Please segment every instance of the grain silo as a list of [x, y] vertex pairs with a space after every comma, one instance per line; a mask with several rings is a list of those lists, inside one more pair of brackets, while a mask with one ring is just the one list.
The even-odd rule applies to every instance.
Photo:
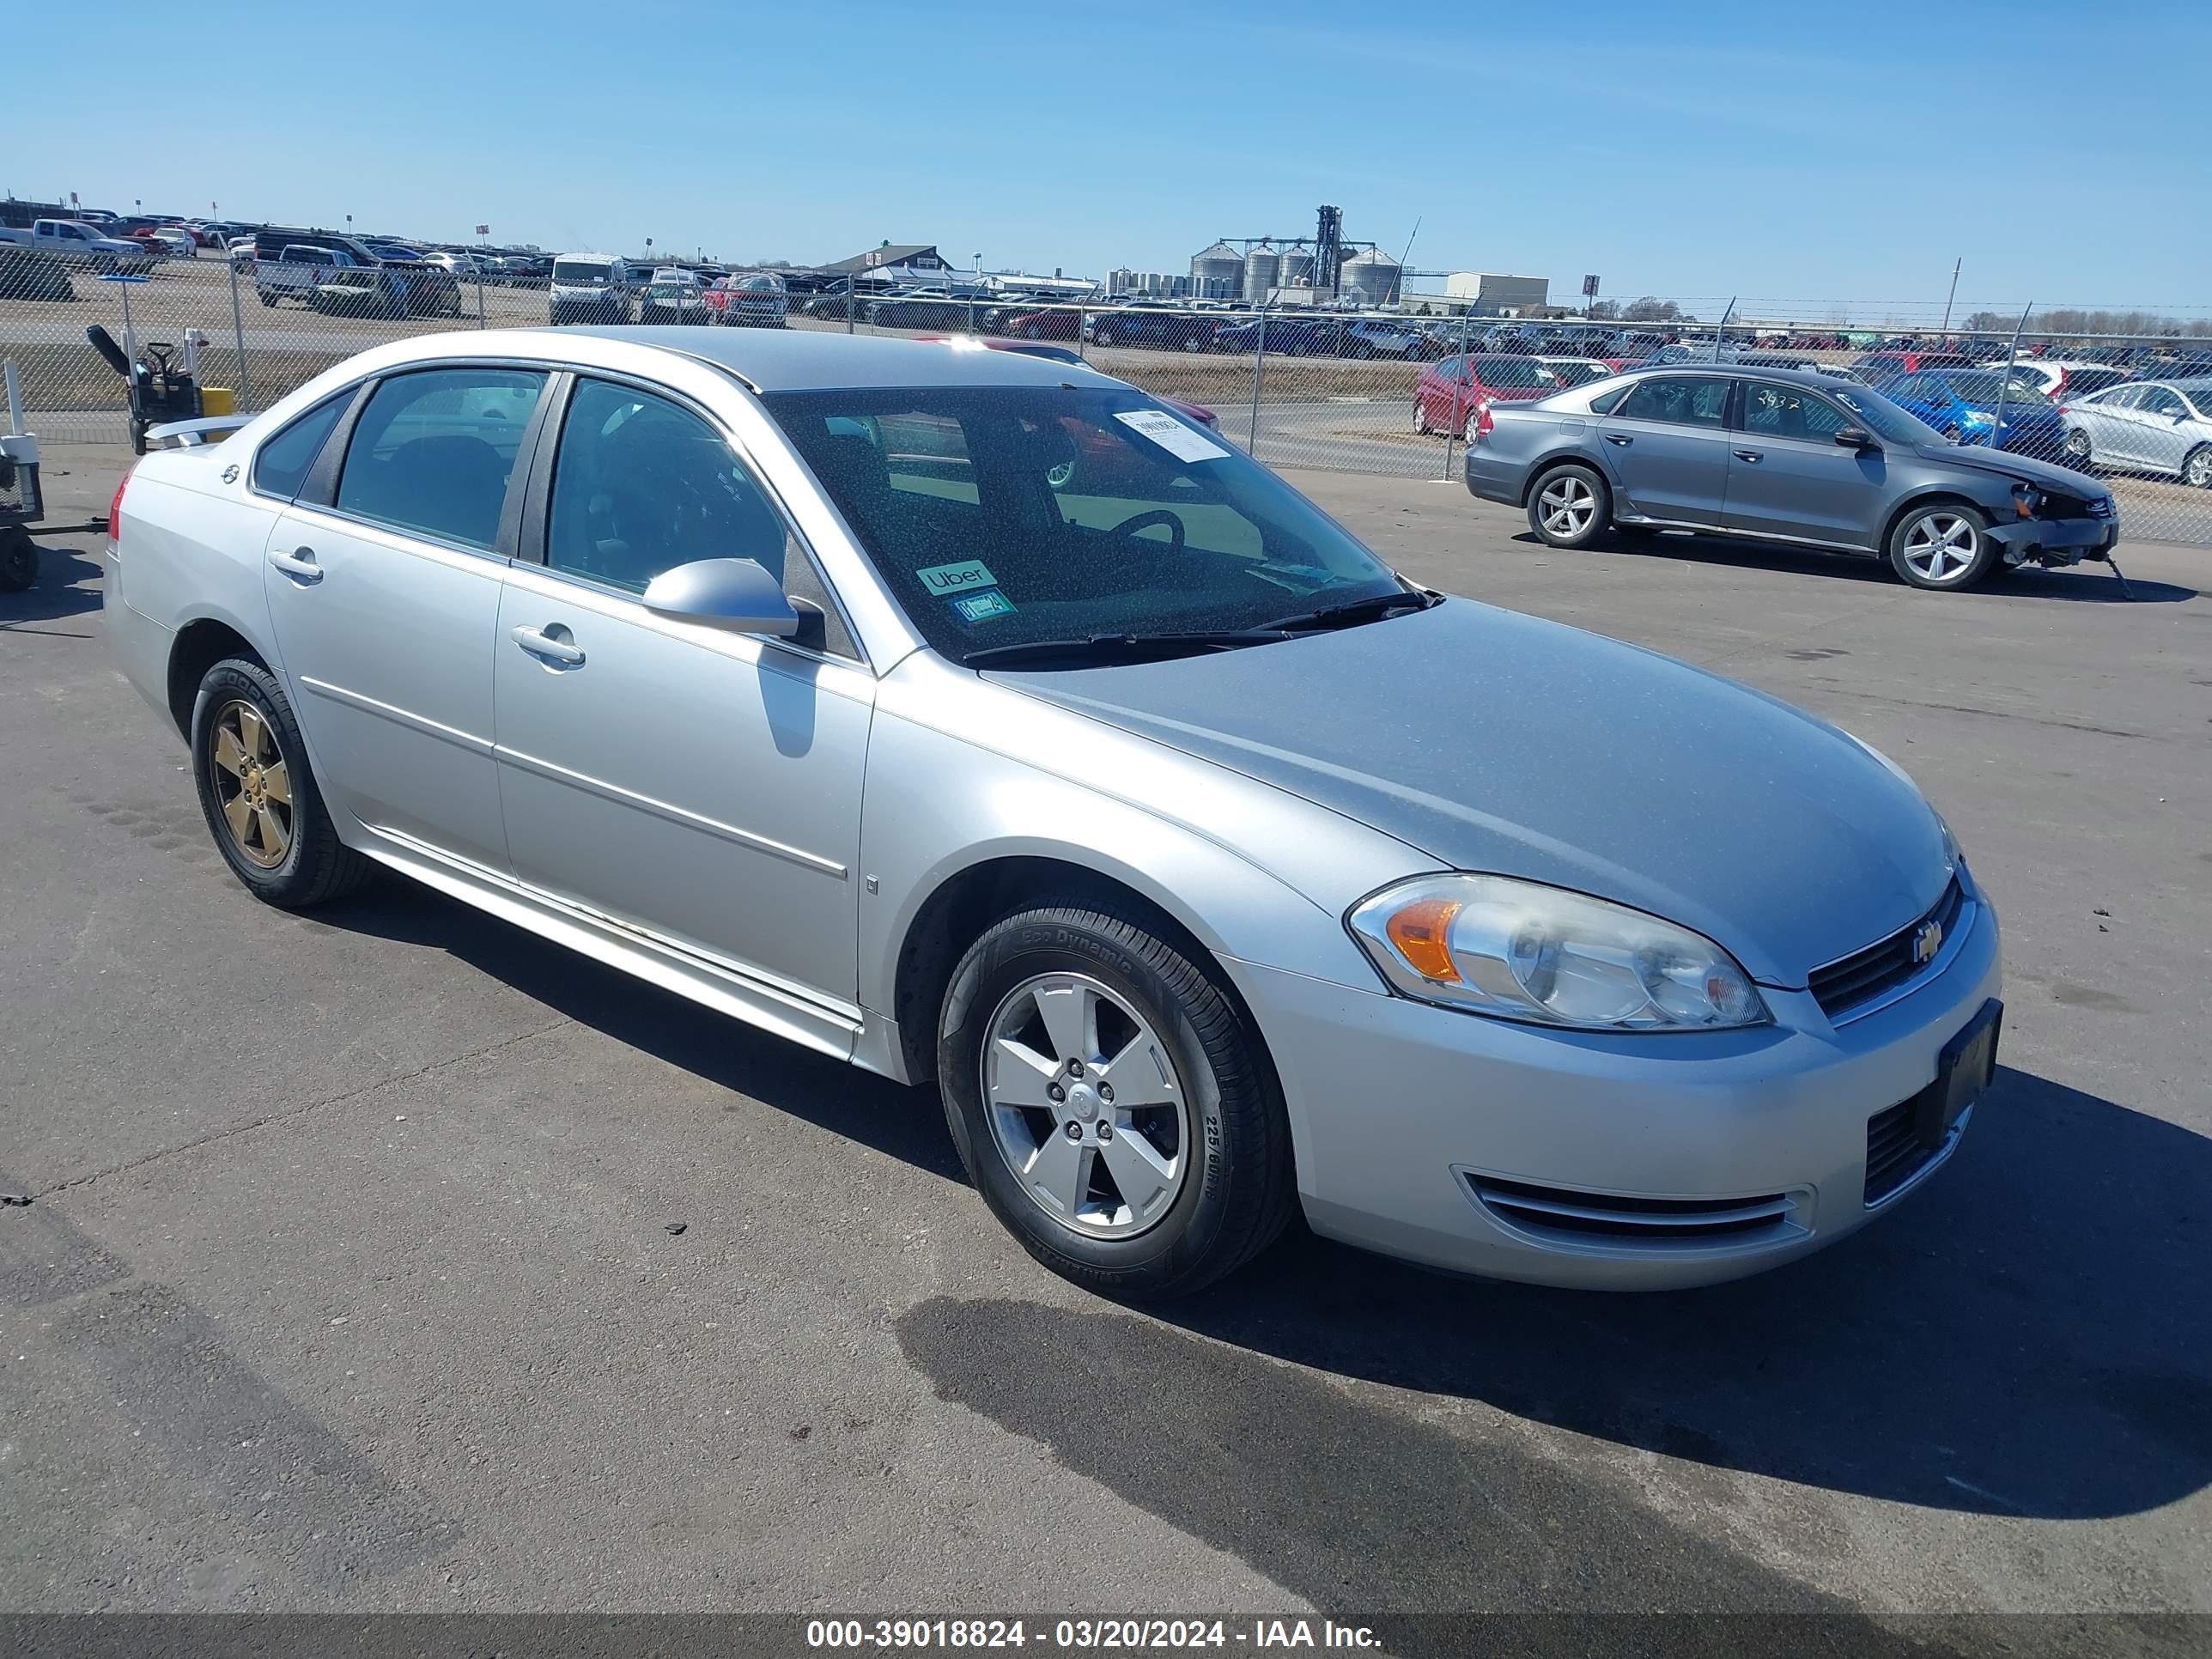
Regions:
[[1264, 241], [1251, 248], [1243, 258], [1243, 296], [1248, 303], [1264, 304], [1270, 300], [1278, 283], [1280, 257], [1276, 250]]
[[1399, 296], [1401, 275], [1400, 264], [1377, 248], [1370, 247], [1346, 259], [1341, 267], [1340, 292], [1343, 297], [1365, 306], [1383, 306], [1395, 302]]
[[1245, 259], [1240, 251], [1224, 241], [1219, 241], [1194, 256], [1189, 265], [1194, 293], [1200, 297], [1230, 297], [1242, 292], [1244, 281]]
[[1277, 282], [1283, 288], [1302, 288], [1310, 285], [1313, 278], [1314, 256], [1310, 249], [1301, 245], [1292, 245], [1281, 249]]

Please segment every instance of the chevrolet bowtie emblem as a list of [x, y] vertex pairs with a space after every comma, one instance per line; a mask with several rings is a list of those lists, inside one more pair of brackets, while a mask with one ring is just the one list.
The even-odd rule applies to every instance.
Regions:
[[1914, 936], [1912, 945], [1912, 959], [1916, 965], [1923, 965], [1933, 960], [1940, 949], [1944, 938], [1944, 930], [1942, 922], [1931, 920], [1922, 925]]

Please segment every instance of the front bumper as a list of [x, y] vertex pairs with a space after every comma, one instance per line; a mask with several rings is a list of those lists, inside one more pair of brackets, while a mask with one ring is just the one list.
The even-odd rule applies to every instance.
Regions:
[[1988, 535], [2000, 545], [2007, 564], [2030, 562], [2070, 566], [2086, 558], [2100, 558], [2116, 546], [2118, 539], [2118, 518], [2085, 517], [2059, 520], [2028, 520], [1992, 524]]
[[[1566, 1032], [1492, 1020], [1239, 961], [1225, 963], [1269, 1042], [1291, 1120], [1301, 1200], [1315, 1231], [1394, 1256], [1488, 1277], [1584, 1288], [1646, 1291], [1720, 1282], [1771, 1267], [1841, 1238], [1885, 1210], [1949, 1157], [1967, 1120], [1905, 1180], [1867, 1202], [1870, 1120], [1917, 1095], [1936, 1079], [1940, 1052], [2000, 990], [1998, 924], [1977, 891], [1956, 943], [1901, 998], [1832, 1024], [1808, 992], [1761, 988], [1778, 1023], [1750, 1030], [1637, 1037]], [[1714, 1224], [1646, 1228], [1638, 1217], [1717, 1217]], [[1627, 1216], [1618, 1229], [1588, 1217]]]

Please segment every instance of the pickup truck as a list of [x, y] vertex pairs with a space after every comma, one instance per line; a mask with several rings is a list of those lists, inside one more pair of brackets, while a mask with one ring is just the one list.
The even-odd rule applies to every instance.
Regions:
[[305, 244], [283, 246], [277, 259], [257, 258], [254, 267], [255, 288], [263, 305], [273, 307], [283, 299], [290, 299], [305, 305], [313, 305], [319, 288], [330, 282], [335, 270], [361, 269], [364, 264], [343, 250]]
[[38, 219], [27, 229], [0, 229], [0, 241], [40, 249], [65, 264], [99, 270], [143, 270], [150, 267], [158, 257], [155, 250], [138, 241], [105, 236], [95, 227], [74, 220]]

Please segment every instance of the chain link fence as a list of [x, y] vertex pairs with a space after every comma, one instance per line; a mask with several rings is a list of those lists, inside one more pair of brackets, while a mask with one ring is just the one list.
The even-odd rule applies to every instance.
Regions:
[[[1723, 360], [1814, 369], [1876, 385], [1944, 434], [2101, 472], [2120, 503], [2125, 537], [2212, 546], [2212, 311], [1955, 308], [1917, 301], [1848, 304], [1723, 297], [1636, 301], [1619, 315], [1541, 320], [1472, 317], [1440, 297], [1409, 295], [1391, 310], [1358, 313], [1150, 301], [1057, 302], [990, 295], [889, 293], [793, 274], [779, 304], [664, 305], [648, 313], [643, 290], [617, 300], [624, 318], [977, 339], [1070, 358], [1205, 412], [1218, 431], [1271, 465], [1334, 469], [1412, 479], [1451, 477], [1468, 426], [1486, 401], [1538, 396], [1596, 379], [1626, 362]], [[50, 440], [126, 441], [124, 383], [85, 340], [93, 323], [122, 340], [182, 345], [194, 331], [200, 385], [229, 389], [240, 410], [258, 410], [330, 366], [382, 341], [457, 328], [542, 326], [550, 322], [548, 289], [410, 264], [350, 270], [202, 253], [160, 262], [135, 283], [0, 246], [0, 356], [16, 361], [31, 427]]]

